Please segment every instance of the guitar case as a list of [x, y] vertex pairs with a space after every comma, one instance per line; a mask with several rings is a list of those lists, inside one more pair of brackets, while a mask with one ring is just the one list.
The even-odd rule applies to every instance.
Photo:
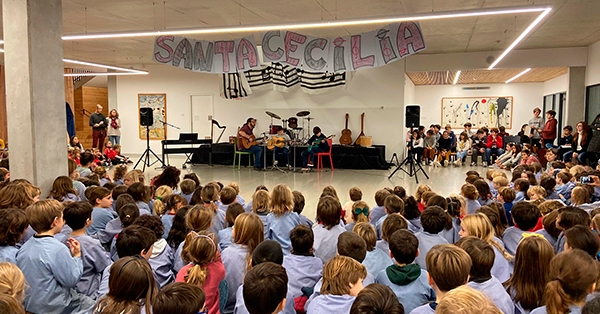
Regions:
[[592, 152], [598, 154], [600, 154], [600, 114], [598, 114], [590, 125], [590, 126], [592, 130], [592, 139], [591, 137], [590, 143], [588, 147], [588, 152]]

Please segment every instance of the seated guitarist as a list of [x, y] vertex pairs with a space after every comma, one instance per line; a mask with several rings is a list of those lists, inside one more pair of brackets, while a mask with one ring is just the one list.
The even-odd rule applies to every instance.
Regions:
[[254, 169], [257, 170], [262, 170], [263, 165], [262, 156], [263, 152], [263, 148], [255, 145], [247, 149], [245, 149], [242, 145], [241, 139], [244, 138], [250, 141], [254, 140], [253, 130], [256, 125], [256, 119], [252, 118], [248, 118], [247, 121], [240, 129], [237, 136], [238, 137], [237, 146], [239, 151], [249, 152], [254, 154], [255, 158]]
[[[274, 153], [276, 157], [277, 155], [281, 153], [284, 157], [286, 167], [291, 170], [291, 167], [289, 163], [289, 144], [291, 143], [291, 139], [288, 134], [285, 133], [283, 129], [279, 129], [276, 135], [273, 135], [273, 140], [279, 140], [283, 139], [283, 146], [279, 145], [282, 147], [276, 146], [274, 148]], [[275, 159], [275, 163], [277, 164], [279, 160]]]
[[310, 151], [308, 150], [302, 152], [303, 164], [303, 170], [308, 170], [307, 166], [308, 167], [313, 167], [314, 154], [316, 153], [325, 152], [329, 150], [329, 146], [325, 135], [321, 133], [321, 129], [316, 125], [313, 129], [313, 135], [308, 141], [309, 148], [314, 143], [318, 142], [317, 146], [313, 148]]

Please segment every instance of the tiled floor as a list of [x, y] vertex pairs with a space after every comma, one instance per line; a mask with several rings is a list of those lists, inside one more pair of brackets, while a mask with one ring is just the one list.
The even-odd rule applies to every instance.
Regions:
[[[277, 171], [270, 172], [256, 171], [246, 167], [240, 170], [234, 169], [230, 166], [221, 166], [195, 165], [182, 170], [182, 175], [189, 172], [194, 172], [199, 176], [203, 184], [213, 180], [219, 181], [225, 184], [235, 180], [240, 186], [241, 194], [246, 200], [250, 200], [256, 186], [262, 184], [270, 188], [280, 183], [286, 184], [293, 190], [299, 190], [304, 194], [306, 201], [306, 206], [303, 214], [311, 218], [315, 218], [317, 202], [323, 188], [328, 185], [334, 186], [343, 204], [349, 200], [348, 190], [356, 185], [363, 191], [363, 199], [371, 206], [375, 205], [374, 196], [375, 192], [384, 187], [393, 187], [399, 185], [404, 187], [408, 193], [414, 193], [417, 186], [414, 177], [410, 177], [400, 170], [391, 179], [387, 179], [395, 168], [388, 170], [353, 170], [337, 169], [333, 171], [314, 173], [293, 173], [289, 172], [284, 174]], [[446, 196], [452, 193], [458, 193], [465, 179], [465, 172], [472, 169], [479, 171], [483, 177], [487, 168], [463, 166], [459, 168], [454, 167], [436, 168], [425, 166], [424, 168], [430, 178], [426, 179], [422, 173], [418, 173], [419, 183], [429, 184], [434, 191], [442, 195]], [[146, 173], [150, 178], [160, 173], [161, 169], [147, 168]], [[183, 160], [171, 157], [171, 165], [180, 165]]]

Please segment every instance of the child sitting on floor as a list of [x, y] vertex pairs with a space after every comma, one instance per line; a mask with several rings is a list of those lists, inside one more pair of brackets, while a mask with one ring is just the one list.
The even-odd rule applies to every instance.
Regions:
[[449, 222], [450, 216], [439, 206], [434, 205], [426, 208], [421, 215], [421, 223], [423, 227], [423, 231], [414, 234], [418, 240], [419, 253], [415, 261], [422, 269], [427, 270], [426, 260], [425, 258], [430, 249], [437, 244], [448, 244], [448, 242], [440, 233]]
[[[289, 231], [300, 224], [300, 219], [297, 213], [293, 212], [294, 205], [292, 192], [288, 186], [283, 184], [278, 184], [272, 189], [271, 198], [272, 212], [267, 217], [268, 232], [266, 232], [268, 238], [277, 241], [281, 245], [285, 255], [289, 254], [291, 247]], [[338, 218], [339, 216], [339, 211], [341, 205], [338, 209]]]
[[314, 234], [311, 228], [304, 225], [298, 225], [290, 233], [290, 238], [292, 246], [291, 254], [284, 256], [283, 263], [289, 278], [288, 288], [295, 299], [303, 294], [301, 289], [305, 287], [313, 288], [322, 276], [323, 263], [320, 259], [314, 256], [313, 252]]
[[341, 226], [340, 221], [341, 221], [340, 214], [341, 205], [336, 199], [330, 196], [327, 196], [320, 199], [317, 208], [317, 219], [320, 223], [314, 229], [315, 240], [314, 247], [315, 256], [321, 259], [324, 265], [329, 260], [336, 255], [336, 248], [339, 235], [345, 231], [345, 228]]
[[294, 207], [293, 211], [299, 215], [300, 219], [300, 223], [312, 228], [313, 224], [312, 220], [302, 214], [305, 204], [305, 199], [302, 193], [298, 191], [294, 191], [292, 192], [294, 199]]

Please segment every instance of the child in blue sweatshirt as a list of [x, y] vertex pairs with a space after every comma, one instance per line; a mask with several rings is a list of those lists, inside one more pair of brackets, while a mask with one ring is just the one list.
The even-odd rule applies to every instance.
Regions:
[[499, 189], [497, 199], [498, 197], [498, 201], [502, 203], [503, 205], [509, 226], [514, 226], [514, 223], [511, 217], [511, 212], [513, 207], [513, 203], [515, 199], [516, 195], [515, 191], [512, 189], [508, 187], [503, 187]]
[[375, 230], [372, 225], [366, 222], [360, 222], [354, 226], [352, 231], [360, 236], [366, 243], [366, 255], [362, 263], [366, 267], [368, 274], [375, 276], [385, 269], [389, 266], [395, 264], [390, 257], [388, 251], [384, 251], [376, 247], [376, 237]]
[[382, 231], [382, 226], [385, 219], [391, 214], [397, 213], [404, 216], [405, 209], [405, 205], [403, 200], [399, 197], [395, 195], [391, 195], [386, 198], [384, 204], [385, 211], [386, 215], [382, 217], [374, 224], [376, 231], [377, 239], [381, 239]]
[[371, 211], [369, 219], [370, 223], [374, 225], [378, 222], [381, 217], [385, 216], [385, 199], [392, 194], [388, 191], [384, 189], [380, 190], [378, 190], [375, 195], [375, 201], [377, 206], [373, 207]]
[[0, 262], [8, 262], [16, 264], [16, 257], [19, 250], [16, 245], [20, 242], [29, 226], [25, 212], [23, 210], [14, 208], [0, 210]]
[[300, 191], [293, 191], [292, 194], [293, 194], [294, 202], [294, 207], [293, 211], [299, 215], [300, 219], [300, 223], [309, 227], [312, 228], [313, 224], [313, 221], [309, 218], [304, 215], [302, 215], [302, 212], [305, 206], [305, 199], [303, 195]]
[[59, 233], [64, 225], [63, 212], [64, 207], [58, 200], [42, 200], [28, 207], [26, 211], [27, 217], [32, 228], [37, 232], [22, 246], [17, 255], [17, 266], [22, 270], [29, 288], [24, 301], [26, 311], [34, 313], [87, 313], [94, 305], [94, 300], [74, 290], [83, 273], [83, 266], [80, 243], [76, 239], [68, 238], [66, 246], [53, 236]]
[[502, 240], [503, 240], [506, 251], [512, 255], [515, 255], [518, 246], [522, 238], [524, 233], [530, 233], [537, 223], [540, 216], [540, 212], [538, 207], [532, 203], [528, 202], [519, 202], [512, 207], [512, 219], [515, 225], [506, 229], [504, 232]]
[[315, 257], [312, 251], [314, 240], [314, 233], [310, 227], [301, 224], [290, 231], [290, 238], [292, 246], [291, 254], [284, 257], [283, 264], [286, 270], [288, 277], [288, 288], [295, 299], [303, 294], [301, 289], [305, 287], [314, 288], [316, 284], [322, 276], [323, 263], [319, 258]]
[[376, 242], [376, 247], [383, 251], [385, 253], [389, 255], [389, 240], [391, 236], [394, 232], [399, 230], [404, 229], [408, 230], [408, 221], [402, 216], [398, 214], [392, 214], [387, 217], [382, 225], [382, 239]]
[[306, 314], [334, 313], [339, 314], [349, 314], [354, 299], [363, 288], [363, 280], [366, 276], [367, 272], [365, 267], [354, 259], [344, 256], [336, 256], [327, 262], [323, 269], [323, 284], [320, 291], [321, 295], [315, 297], [306, 309]]
[[393, 233], [390, 239], [390, 249], [391, 257], [395, 259], [396, 264], [388, 267], [377, 275], [376, 279], [376, 283], [381, 283], [390, 287], [404, 307], [407, 313], [418, 307], [430, 301], [434, 301], [436, 297], [435, 293], [428, 282], [428, 273], [420, 267], [414, 262], [419, 253], [419, 242], [416, 236], [408, 230], [400, 230]]
[[472, 264], [468, 286], [483, 293], [487, 297], [505, 314], [513, 314], [515, 307], [509, 294], [507, 293], [502, 284], [496, 277], [492, 276], [491, 271], [495, 258], [495, 253], [491, 245], [480, 239], [471, 236], [460, 238], [456, 245], [466, 251], [471, 258]]
[[428, 206], [421, 215], [421, 223], [424, 230], [415, 234], [418, 240], [419, 254], [416, 258], [416, 262], [422, 269], [427, 270], [426, 259], [427, 254], [432, 247], [438, 244], [448, 244], [448, 241], [439, 233], [445, 228], [447, 224], [451, 224], [451, 217], [439, 206], [436, 205], [432, 206]]

